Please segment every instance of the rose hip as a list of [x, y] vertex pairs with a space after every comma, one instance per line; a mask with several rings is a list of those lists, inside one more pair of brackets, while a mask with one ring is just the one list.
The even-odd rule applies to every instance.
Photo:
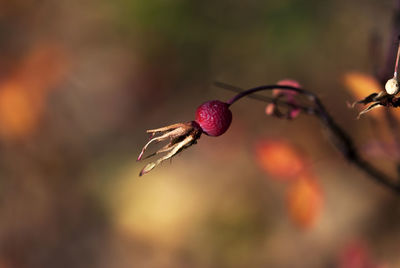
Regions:
[[196, 113], [196, 117], [195, 121], [199, 124], [202, 129], [204, 133], [210, 136], [219, 136], [226, 132], [230, 125], [232, 120], [232, 114], [227, 103], [216, 100], [212, 100], [214, 101], [209, 101], [204, 103], [197, 108]]

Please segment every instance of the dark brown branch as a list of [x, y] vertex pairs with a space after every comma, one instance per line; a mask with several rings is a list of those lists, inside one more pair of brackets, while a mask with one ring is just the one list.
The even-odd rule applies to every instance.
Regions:
[[326, 128], [330, 131], [334, 139], [334, 143], [337, 148], [345, 157], [348, 161], [354, 164], [368, 175], [372, 179], [399, 195], [400, 195], [400, 185], [396, 184], [394, 179], [390, 177], [372, 165], [361, 157], [351, 137], [338, 125], [327, 111], [320, 99], [313, 93], [304, 89], [287, 86], [275, 85], [265, 85], [246, 90], [241, 92], [227, 102], [230, 106], [231, 105], [240, 99], [251, 95], [257, 92], [276, 89], [297, 91], [296, 92], [305, 96], [313, 103], [313, 107], [309, 107], [315, 112], [313, 113]]

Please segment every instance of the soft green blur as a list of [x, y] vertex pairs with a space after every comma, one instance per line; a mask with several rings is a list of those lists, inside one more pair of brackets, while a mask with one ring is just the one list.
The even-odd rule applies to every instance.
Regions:
[[[19, 0], [0, 3], [0, 267], [293, 267], [338, 267], [344, 248], [355, 240], [366, 244], [370, 257], [376, 264], [399, 265], [400, 214], [399, 199], [390, 192], [367, 179], [364, 174], [345, 161], [314, 117], [303, 115], [292, 121], [267, 117], [264, 111], [266, 103], [246, 98], [232, 106], [233, 122], [226, 134], [216, 138], [203, 136], [198, 143], [141, 178], [137, 175], [146, 162], [135, 161], [148, 136], [145, 130], [193, 120], [196, 107], [205, 101], [213, 99], [228, 100], [234, 93], [213, 86], [213, 81], [221, 81], [244, 88], [273, 83], [285, 78], [295, 78], [306, 88], [317, 93], [340, 125], [346, 129], [360, 146], [376, 140], [377, 132], [367, 119], [356, 120], [357, 111], [347, 108], [346, 101], [354, 101], [342, 83], [342, 74], [355, 70], [371, 74], [384, 60], [384, 52], [388, 45], [393, 1], [301, 0], [245, 1], [123, 0], [110, 1], [99, 0]], [[290, 220], [286, 206], [287, 183], [272, 178], [257, 165], [254, 151], [258, 140], [284, 139], [301, 149], [322, 189], [323, 207], [314, 227], [304, 230]], [[381, 55], [370, 54], [370, 37], [377, 34], [382, 42]], [[374, 159], [372, 154], [369, 159], [393, 173], [392, 159]]]

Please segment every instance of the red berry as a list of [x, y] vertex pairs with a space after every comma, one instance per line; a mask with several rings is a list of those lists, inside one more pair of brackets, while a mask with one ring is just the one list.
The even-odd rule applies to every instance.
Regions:
[[209, 101], [204, 103], [197, 108], [196, 113], [196, 118], [195, 120], [200, 126], [205, 133], [210, 136], [219, 136], [226, 132], [230, 125], [232, 120], [232, 114], [227, 103], [222, 102], [217, 100], [212, 100], [214, 101]]

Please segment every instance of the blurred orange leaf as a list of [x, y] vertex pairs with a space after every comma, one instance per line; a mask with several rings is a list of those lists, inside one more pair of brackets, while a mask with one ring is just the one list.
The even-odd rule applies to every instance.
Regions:
[[360, 72], [352, 71], [354, 72], [349, 72], [344, 75], [343, 80], [344, 84], [355, 98], [356, 100], [360, 100], [371, 94], [375, 92], [378, 93], [383, 90], [383, 88], [377, 79], [370, 75], [364, 74]]
[[303, 174], [301, 178], [290, 185], [287, 195], [287, 202], [289, 215], [293, 222], [297, 225], [302, 228], [308, 228], [312, 227], [315, 223], [320, 213], [322, 207], [323, 201], [323, 195], [319, 185], [316, 180], [308, 175]]
[[303, 171], [306, 165], [304, 157], [297, 148], [285, 141], [281, 140], [265, 140], [256, 144], [255, 153], [257, 162], [262, 169], [267, 173], [275, 177], [280, 180], [287, 180], [294, 179], [298, 176], [301, 171]]
[[[384, 90], [382, 86], [377, 79], [370, 75], [365, 74], [360, 72], [353, 71], [346, 73], [343, 77], [343, 82], [346, 87], [349, 91], [354, 97], [356, 101], [361, 100], [373, 93], [378, 93]], [[377, 109], [369, 113], [373, 116], [378, 117], [382, 117], [382, 109]]]
[[35, 128], [44, 110], [45, 104], [49, 91], [55, 87], [57, 83], [61, 81], [66, 71], [66, 58], [62, 49], [56, 46], [48, 44], [43, 44], [32, 49], [24, 59], [18, 64], [16, 68], [7, 78], [0, 82], [0, 133], [3, 138], [10, 139], [23, 137], [31, 133]]

